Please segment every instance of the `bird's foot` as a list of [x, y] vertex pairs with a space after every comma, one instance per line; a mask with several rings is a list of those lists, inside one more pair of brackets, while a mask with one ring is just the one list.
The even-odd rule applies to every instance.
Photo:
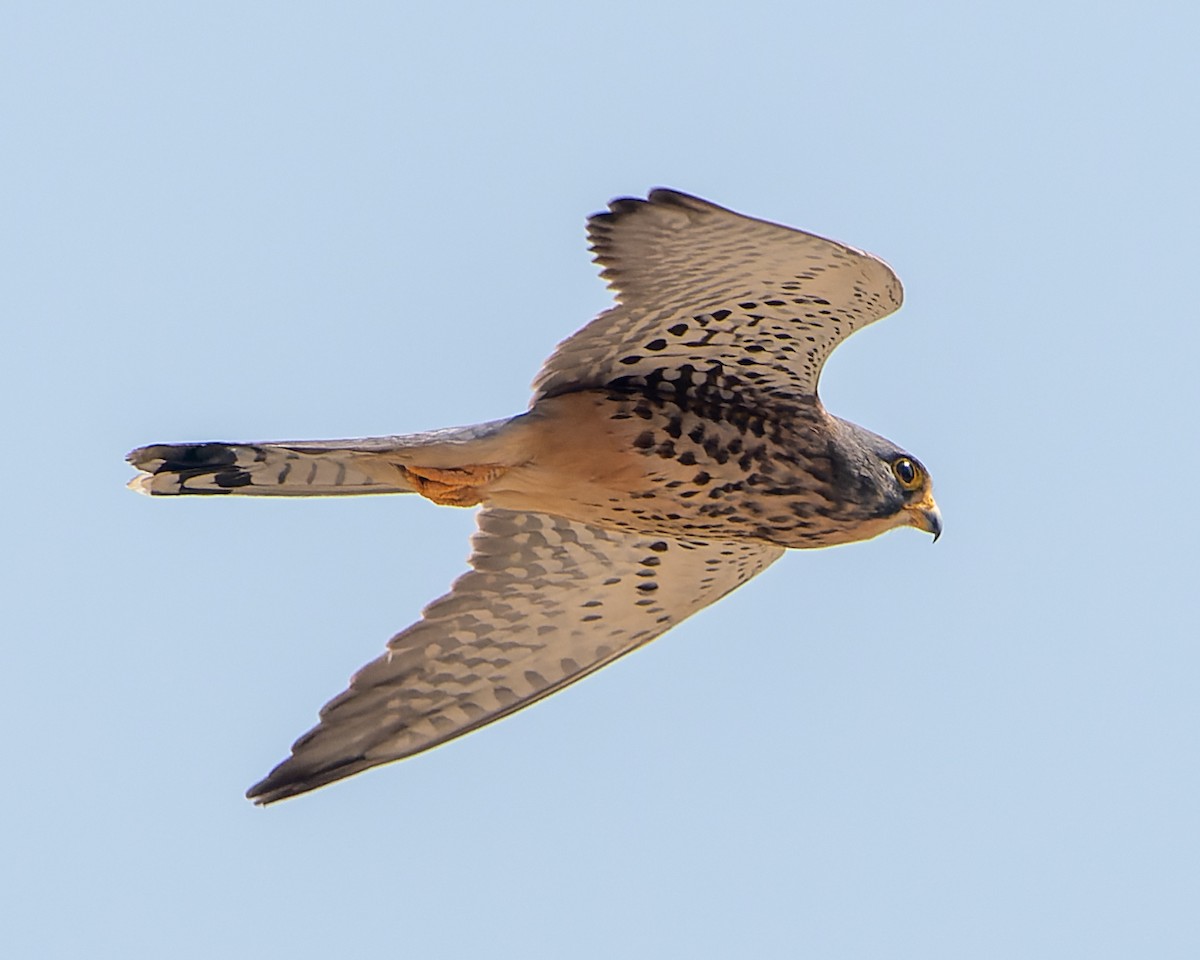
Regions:
[[441, 505], [469, 507], [480, 503], [484, 496], [483, 487], [503, 474], [507, 469], [501, 465], [484, 464], [450, 468], [407, 466], [401, 467], [407, 479], [417, 493]]

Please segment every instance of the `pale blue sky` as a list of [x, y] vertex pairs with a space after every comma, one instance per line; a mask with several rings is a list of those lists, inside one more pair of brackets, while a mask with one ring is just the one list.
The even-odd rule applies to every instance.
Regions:
[[[5, 950], [19, 957], [460, 957], [1179, 958], [1200, 956], [1200, 748], [1197, 449], [1197, 15], [1194, 4], [646, 3], [593, 4], [17, 3], [6, 5], [1, 52], [5, 452], [2, 707], [8, 736], [0, 869]], [[908, 289], [905, 308], [838, 350], [821, 385], [829, 408], [912, 449], [933, 471], [947, 529], [938, 545], [910, 530], [851, 547], [790, 555], [750, 585], [639, 653], [526, 712], [434, 752], [261, 811], [242, 798], [355, 670], [462, 570], [472, 516], [411, 498], [150, 501], [125, 492], [124, 451], [147, 441], [357, 436], [467, 423], [519, 412], [542, 357], [609, 301], [584, 248], [583, 219], [613, 197], [663, 184], [875, 251], [894, 265]]]

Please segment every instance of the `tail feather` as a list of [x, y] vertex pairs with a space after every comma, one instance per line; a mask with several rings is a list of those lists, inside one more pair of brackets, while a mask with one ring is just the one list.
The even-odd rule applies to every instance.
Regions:
[[493, 462], [508, 451], [504, 430], [514, 419], [412, 435], [343, 440], [252, 443], [216, 442], [150, 445], [133, 450], [125, 458], [141, 472], [127, 485], [137, 492], [153, 496], [223, 494], [266, 496], [321, 496], [413, 492], [415, 488], [405, 465], [420, 464], [431, 467], [454, 467], [474, 461]]
[[409, 492], [414, 488], [405, 481], [404, 473], [376, 454], [344, 449], [307, 449], [279, 444], [243, 444], [212, 442], [192, 444], [157, 444], [133, 450], [126, 459], [141, 472], [128, 484], [131, 489], [148, 495], [229, 494], [265, 496], [311, 496]]

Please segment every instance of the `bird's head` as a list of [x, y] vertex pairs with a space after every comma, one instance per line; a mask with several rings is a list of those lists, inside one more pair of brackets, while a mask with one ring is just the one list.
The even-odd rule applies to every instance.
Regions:
[[833, 488], [841, 499], [844, 512], [855, 523], [859, 535], [853, 539], [867, 539], [897, 527], [910, 526], [931, 534], [936, 542], [942, 531], [942, 518], [933, 496], [932, 480], [926, 468], [914, 457], [888, 440], [850, 422], [831, 417], [835, 427], [831, 432], [830, 454], [834, 470]]

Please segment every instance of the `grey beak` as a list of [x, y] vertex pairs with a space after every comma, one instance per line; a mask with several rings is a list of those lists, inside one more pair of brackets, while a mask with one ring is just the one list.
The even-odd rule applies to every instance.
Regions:
[[935, 544], [941, 535], [943, 528], [942, 518], [939, 510], [935, 504], [923, 512], [926, 522], [925, 530], [933, 535], [933, 541]]

